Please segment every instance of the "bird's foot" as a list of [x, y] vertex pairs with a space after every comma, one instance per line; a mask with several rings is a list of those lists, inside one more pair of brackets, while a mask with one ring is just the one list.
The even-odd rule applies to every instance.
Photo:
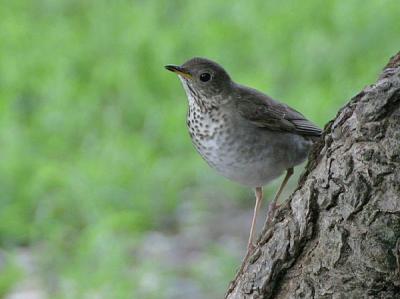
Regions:
[[251, 243], [248, 243], [247, 251], [247, 255], [251, 254], [254, 250], [255, 250], [256, 246], [253, 242], [249, 242]]
[[275, 217], [276, 211], [280, 206], [280, 205], [275, 202], [271, 202], [269, 205], [267, 216], [267, 220], [268, 226], [271, 225], [272, 222]]

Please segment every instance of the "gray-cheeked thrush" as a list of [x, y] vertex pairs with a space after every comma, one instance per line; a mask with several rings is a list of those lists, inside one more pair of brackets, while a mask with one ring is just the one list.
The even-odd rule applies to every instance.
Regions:
[[188, 99], [189, 107], [187, 115], [187, 124], [192, 141], [196, 149], [209, 165], [227, 178], [255, 189], [256, 200], [249, 238], [248, 249], [252, 251], [254, 238], [256, 217], [263, 197], [262, 187], [286, 171], [286, 175], [271, 204], [269, 217], [273, 217], [277, 201], [288, 180], [293, 173], [293, 167], [305, 161], [313, 141], [321, 135], [321, 129], [309, 121], [300, 113], [286, 105], [278, 102], [266, 95], [254, 89], [235, 83], [221, 65], [204, 58], [193, 58], [181, 65], [167, 65], [166, 69], [177, 74], [182, 83]]

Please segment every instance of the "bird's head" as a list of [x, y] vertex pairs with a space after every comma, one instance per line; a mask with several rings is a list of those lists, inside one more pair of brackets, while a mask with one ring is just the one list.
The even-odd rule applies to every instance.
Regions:
[[203, 58], [192, 58], [180, 66], [174, 65], [169, 65], [165, 66], [166, 69], [177, 74], [182, 82], [189, 101], [193, 101], [200, 106], [203, 105], [207, 108], [210, 107], [217, 107], [229, 100], [229, 96], [232, 86], [232, 82], [230, 77], [223, 67], [213, 61]]

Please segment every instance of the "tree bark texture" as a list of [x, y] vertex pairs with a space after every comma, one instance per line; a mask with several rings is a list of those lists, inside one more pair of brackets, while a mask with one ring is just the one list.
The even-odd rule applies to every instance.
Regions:
[[367, 87], [353, 98], [338, 113], [335, 119], [326, 124], [322, 138], [313, 146], [305, 172], [300, 179], [298, 187], [288, 200], [278, 211], [271, 225], [263, 228], [256, 250], [244, 261], [243, 268], [232, 283], [226, 295], [228, 299], [255, 298], [400, 298], [400, 51], [387, 65], [376, 83]]

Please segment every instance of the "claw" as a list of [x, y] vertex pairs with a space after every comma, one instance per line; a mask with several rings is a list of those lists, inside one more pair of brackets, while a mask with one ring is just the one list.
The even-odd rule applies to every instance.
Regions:
[[251, 243], [248, 243], [247, 252], [247, 254], [250, 254], [255, 250], [256, 246], [253, 242], [249, 242]]

